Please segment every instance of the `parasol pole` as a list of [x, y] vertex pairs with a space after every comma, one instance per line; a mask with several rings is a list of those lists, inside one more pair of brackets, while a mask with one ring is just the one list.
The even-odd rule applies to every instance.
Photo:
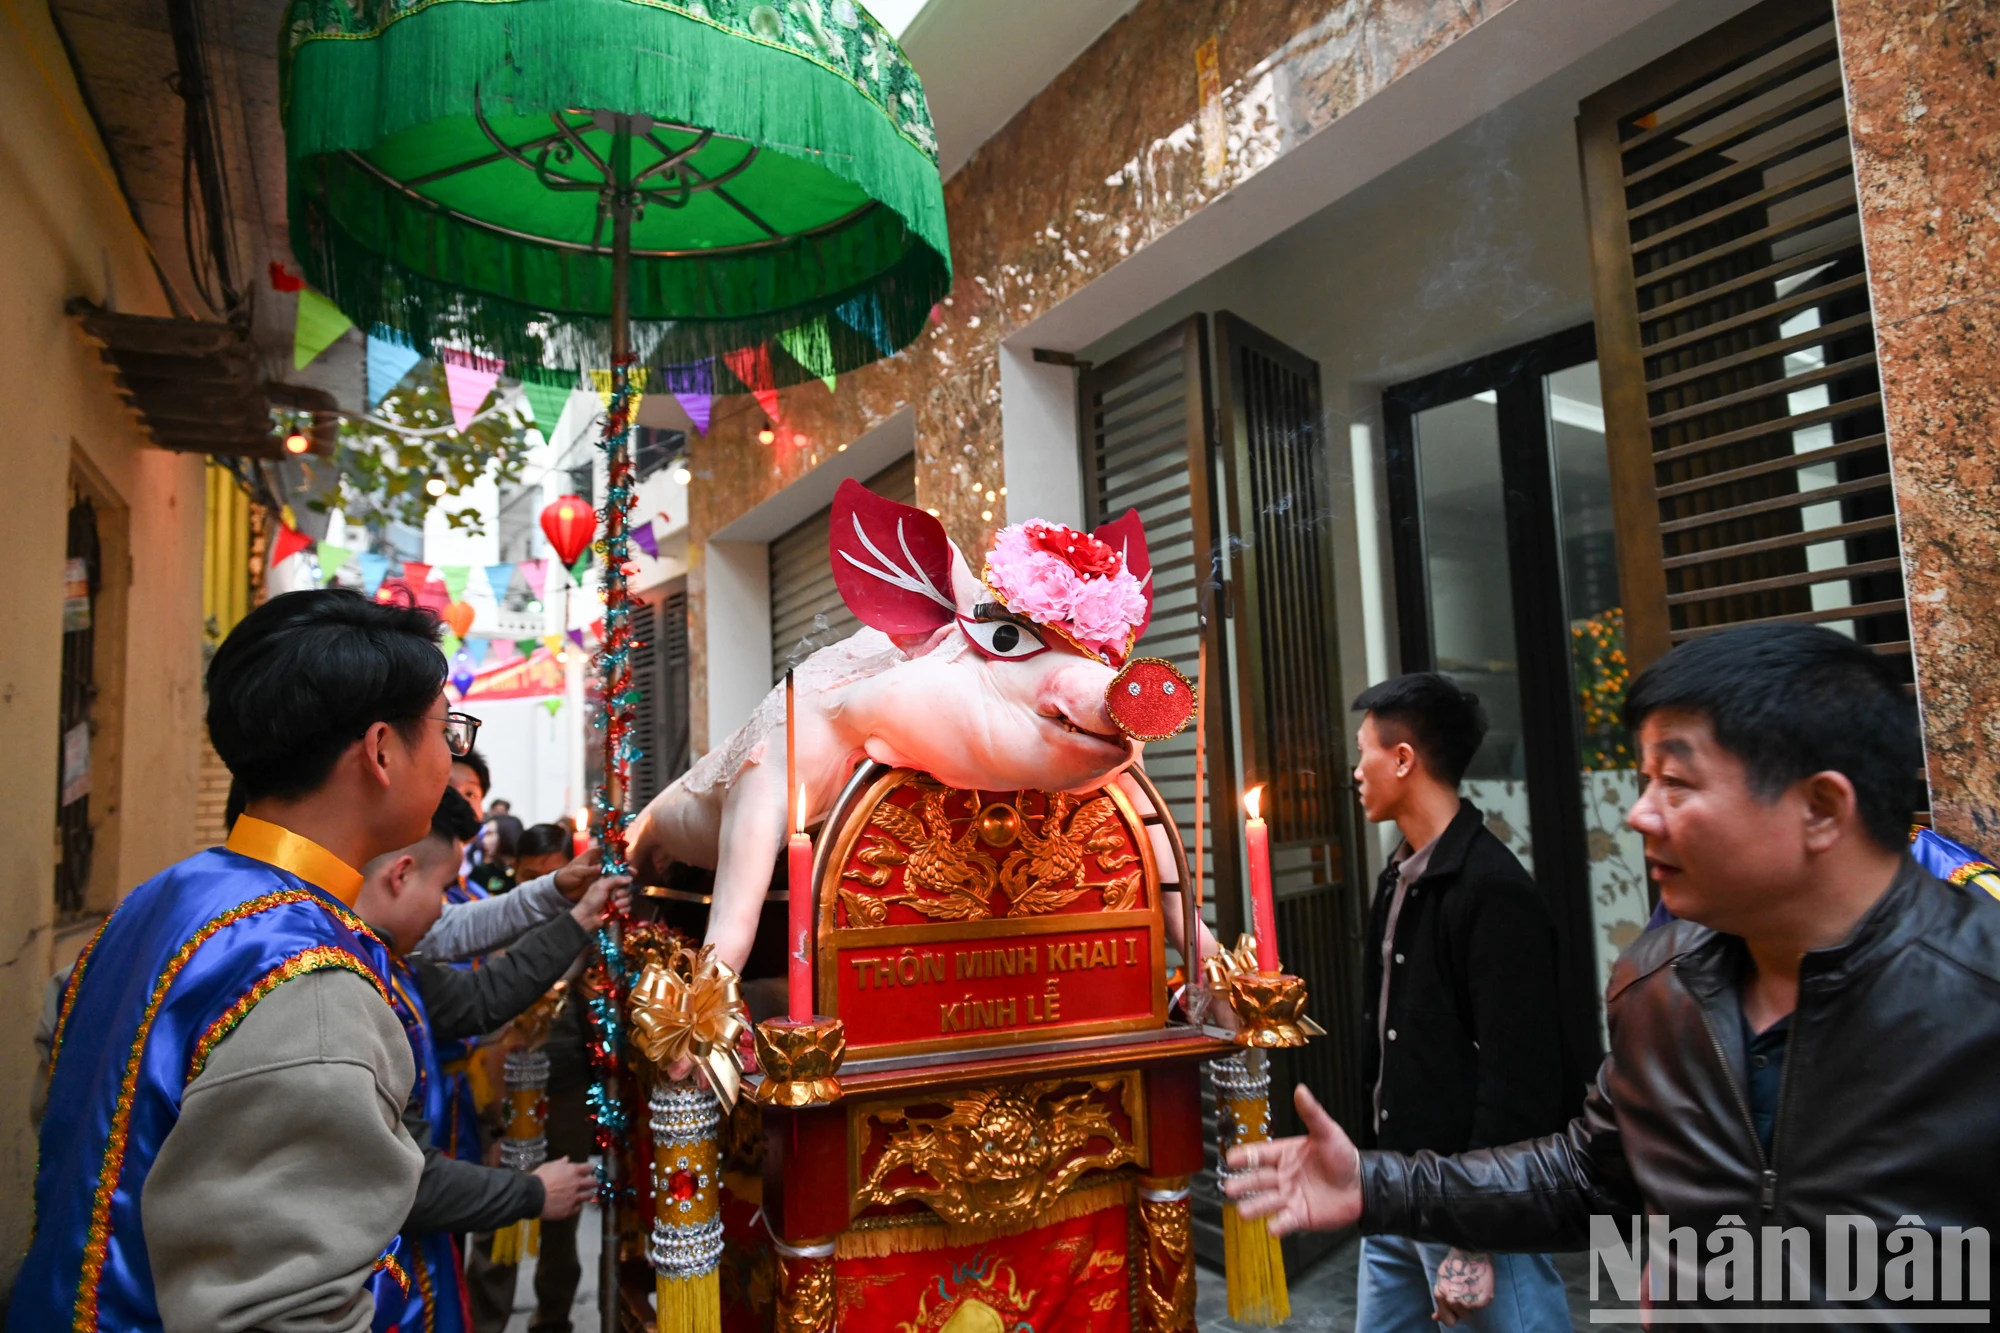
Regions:
[[[619, 114], [615, 120], [609, 188], [606, 193], [612, 227], [611, 382], [613, 404], [626, 402], [629, 344], [629, 278], [633, 195], [629, 186], [631, 155], [631, 117]], [[621, 1239], [618, 1202], [621, 1164], [615, 1152], [604, 1153], [605, 1200], [602, 1206], [599, 1293], [601, 1333], [619, 1333], [619, 1255]], [[618, 818], [626, 798], [618, 757], [621, 729], [609, 723], [614, 704], [607, 689], [604, 704], [608, 718], [604, 736], [605, 826], [607, 855], [614, 852], [621, 867], [624, 860], [623, 826]], [[607, 494], [628, 452], [629, 422], [612, 446]], [[615, 912], [606, 919], [603, 928], [616, 951], [622, 926]], [[607, 539], [612, 537], [621, 521], [618, 505], [607, 502]], [[607, 540], [607, 566], [615, 566], [619, 560], [612, 543]], [[615, 1078], [620, 1052], [611, 1052]]]

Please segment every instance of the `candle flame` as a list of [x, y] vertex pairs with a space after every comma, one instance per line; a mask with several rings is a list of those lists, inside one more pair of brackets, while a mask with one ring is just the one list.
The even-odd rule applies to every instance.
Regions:
[[802, 835], [805, 831], [807, 809], [806, 804], [807, 798], [805, 785], [801, 784], [798, 788], [794, 814], [795, 832]]
[[1246, 792], [1243, 799], [1246, 810], [1250, 819], [1255, 820], [1261, 818], [1261, 798], [1264, 787], [1261, 785]]

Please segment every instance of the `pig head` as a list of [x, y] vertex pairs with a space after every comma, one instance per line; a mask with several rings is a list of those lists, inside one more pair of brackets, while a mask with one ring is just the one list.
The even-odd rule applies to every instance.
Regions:
[[[923, 771], [954, 787], [1080, 791], [1102, 786], [1138, 758], [1138, 747], [1114, 724], [1105, 701], [1115, 670], [1058, 634], [1010, 613], [974, 575], [932, 515], [876, 496], [851, 480], [843, 483], [833, 503], [830, 549], [835, 580], [848, 607], [869, 627], [814, 654], [795, 672], [798, 782], [804, 791], [800, 814], [809, 822], [824, 816], [862, 758]], [[630, 828], [630, 858], [643, 880], [653, 880], [673, 861], [715, 870], [707, 940], [730, 965], [741, 968], [755, 938], [773, 864], [788, 832], [783, 686], [769, 694], [748, 723], [648, 805]], [[1150, 574], [1136, 514], [1098, 531], [1116, 542], [1133, 569]]]

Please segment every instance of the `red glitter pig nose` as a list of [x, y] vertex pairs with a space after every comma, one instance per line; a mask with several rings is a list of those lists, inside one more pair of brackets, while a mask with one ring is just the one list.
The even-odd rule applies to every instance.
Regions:
[[1195, 685], [1178, 668], [1164, 659], [1144, 657], [1131, 659], [1113, 679], [1106, 693], [1107, 709], [1115, 725], [1125, 736], [1138, 741], [1161, 741], [1179, 733], [1192, 721], [1197, 705]]

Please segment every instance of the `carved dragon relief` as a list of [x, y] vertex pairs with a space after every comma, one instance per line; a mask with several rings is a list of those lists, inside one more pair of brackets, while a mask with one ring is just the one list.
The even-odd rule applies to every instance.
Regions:
[[1114, 1111], [1130, 1117], [1128, 1094], [1136, 1093], [1136, 1075], [1128, 1073], [1099, 1078], [1059, 1080], [977, 1090], [950, 1103], [944, 1116], [913, 1115], [907, 1108], [867, 1113], [856, 1139], [856, 1151], [864, 1151], [879, 1128], [887, 1138], [854, 1195], [855, 1212], [915, 1199], [950, 1224], [967, 1227], [1006, 1227], [1034, 1219], [1087, 1172], [1143, 1162], [1133, 1137], [1113, 1119]]
[[[887, 925], [890, 905], [899, 903], [933, 920], [961, 921], [1041, 915], [1059, 911], [1091, 892], [1099, 893], [1104, 911], [1130, 910], [1140, 904], [1142, 873], [1117, 804], [1106, 794], [1083, 797], [1068, 793], [1043, 793], [1045, 813], [1035, 818], [1006, 803], [979, 808], [977, 795], [919, 781], [912, 784], [919, 796], [913, 809], [883, 798], [871, 813], [861, 847], [842, 877], [873, 891], [889, 887], [897, 867], [904, 871], [901, 892], [876, 893], [841, 887], [839, 893], [849, 927]], [[963, 795], [972, 818], [963, 832], [954, 835], [946, 803], [954, 795]], [[1087, 883], [1091, 863], [1114, 878], [1102, 883]]]

